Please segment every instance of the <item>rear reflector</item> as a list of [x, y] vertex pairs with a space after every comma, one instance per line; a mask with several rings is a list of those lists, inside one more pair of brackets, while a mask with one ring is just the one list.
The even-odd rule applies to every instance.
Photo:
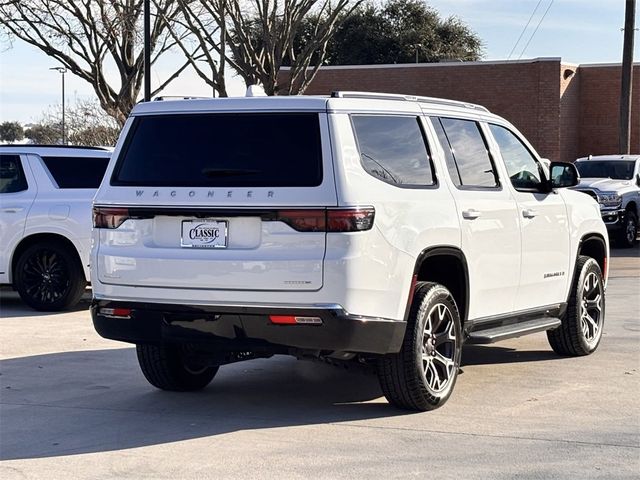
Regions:
[[406, 310], [408, 312], [412, 304], [415, 291], [417, 285], [417, 281], [418, 275], [414, 274], [411, 281], [410, 289], [407, 303]]
[[295, 230], [303, 232], [353, 232], [370, 230], [373, 226], [375, 214], [374, 207], [356, 207], [354, 208], [316, 209], [282, 210], [277, 212], [277, 220], [285, 223]]
[[112, 318], [118, 318], [127, 319], [131, 318], [131, 314], [132, 310], [127, 308], [99, 308], [99, 315]]
[[320, 325], [324, 322], [318, 317], [297, 316], [281, 315], [270, 315], [269, 318], [271, 322], [275, 324], [286, 325], [306, 324], [307, 325]]
[[97, 228], [116, 229], [129, 218], [129, 210], [126, 208], [104, 207], [93, 207], [93, 227]]

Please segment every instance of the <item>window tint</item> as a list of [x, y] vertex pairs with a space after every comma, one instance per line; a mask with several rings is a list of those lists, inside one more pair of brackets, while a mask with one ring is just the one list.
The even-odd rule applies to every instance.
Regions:
[[109, 161], [109, 158], [75, 157], [42, 157], [47, 168], [60, 188], [98, 188], [103, 177]]
[[448, 145], [442, 145], [445, 150], [450, 147], [458, 170], [461, 186], [484, 187], [498, 187], [497, 177], [479, 126], [475, 121], [446, 118], [441, 118], [440, 120], [448, 141]]
[[209, 187], [292, 187], [317, 186], [322, 183], [322, 156], [318, 113], [241, 113], [237, 114], [222, 114], [166, 115], [137, 117], [129, 134], [124, 153], [117, 164], [112, 181], [113, 185]]
[[29, 188], [21, 165], [20, 157], [17, 155], [0, 155], [0, 193], [14, 193], [26, 190]]
[[443, 148], [446, 162], [450, 177], [456, 186], [461, 186], [461, 182], [460, 175], [448, 140], [439, 118], [432, 118], [432, 123], [439, 141]]
[[374, 177], [391, 184], [412, 186], [419, 185], [425, 186], [435, 184], [431, 163], [424, 136], [417, 117], [353, 115], [352, 119], [361, 157], [361, 161], [365, 170]]
[[509, 130], [501, 126], [490, 124], [489, 127], [498, 145], [509, 176], [512, 184], [517, 189], [539, 189], [542, 182], [539, 164], [520, 140]]

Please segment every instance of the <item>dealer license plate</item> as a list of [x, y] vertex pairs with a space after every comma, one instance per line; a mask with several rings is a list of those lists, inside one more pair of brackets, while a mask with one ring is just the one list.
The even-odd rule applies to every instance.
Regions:
[[181, 236], [181, 247], [188, 248], [226, 248], [228, 243], [228, 221], [202, 219], [200, 220], [186, 220], [182, 221]]

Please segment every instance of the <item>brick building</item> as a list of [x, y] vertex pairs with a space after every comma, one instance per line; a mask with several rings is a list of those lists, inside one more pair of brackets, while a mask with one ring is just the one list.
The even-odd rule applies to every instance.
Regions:
[[[574, 65], [562, 62], [560, 58], [538, 58], [533, 60], [384, 65], [346, 66], [322, 67], [305, 94], [327, 94], [334, 90], [371, 91], [441, 97], [481, 104], [510, 121], [523, 132], [542, 156], [555, 160], [571, 160], [584, 155], [618, 153], [618, 123], [621, 65], [617, 64]], [[634, 64], [632, 119], [632, 153], [640, 153], [640, 64]]]

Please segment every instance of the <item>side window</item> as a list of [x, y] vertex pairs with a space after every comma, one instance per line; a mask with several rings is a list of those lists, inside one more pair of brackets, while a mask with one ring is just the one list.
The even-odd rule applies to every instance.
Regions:
[[448, 118], [440, 118], [441, 125], [448, 143], [442, 145], [444, 150], [450, 149], [457, 168], [458, 178], [457, 183], [453, 174], [452, 177], [457, 185], [463, 187], [475, 187], [494, 188], [499, 186], [497, 173], [491, 159], [479, 126], [476, 121]]
[[539, 190], [542, 180], [541, 170], [539, 164], [530, 152], [515, 134], [503, 127], [498, 125], [490, 124], [489, 127], [498, 145], [509, 176], [512, 184], [518, 190]]
[[98, 188], [101, 182], [107, 167], [109, 158], [80, 157], [42, 157], [47, 168], [58, 185], [59, 188]]
[[418, 117], [406, 116], [359, 115], [352, 115], [352, 121], [364, 169], [371, 175], [387, 183], [403, 186], [431, 186], [436, 184], [431, 161], [425, 138]]
[[0, 193], [14, 193], [26, 190], [28, 189], [27, 181], [18, 155], [0, 155]]

